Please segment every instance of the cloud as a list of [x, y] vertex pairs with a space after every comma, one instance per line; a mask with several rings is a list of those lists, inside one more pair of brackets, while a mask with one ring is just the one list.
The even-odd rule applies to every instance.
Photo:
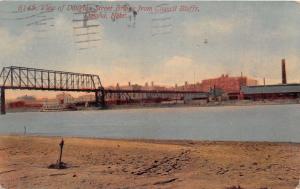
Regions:
[[0, 28], [0, 33], [1, 39], [0, 48], [1, 56], [9, 56], [18, 54], [21, 51], [31, 42], [34, 37], [34, 35], [30, 32], [28, 30], [24, 32], [20, 35], [19, 36], [11, 34], [8, 30], [4, 28]]
[[224, 70], [215, 64], [208, 64], [206, 59], [204, 57], [203, 59], [194, 57], [183, 56], [175, 55], [176, 56], [169, 57], [164, 60], [154, 68], [152, 73], [149, 77], [151, 81], [155, 81], [162, 84], [171, 85], [178, 84], [180, 85], [187, 81], [190, 83], [197, 82], [201, 82], [202, 79], [216, 77], [225, 72]]
[[112, 62], [109, 69], [105, 72], [103, 72], [104, 79], [108, 82], [104, 84], [107, 85], [108, 83], [112, 84], [121, 83], [119, 84], [124, 84], [130, 81], [133, 83], [142, 83], [146, 80], [142, 73], [142, 72], [137, 65], [136, 67], [137, 62], [135, 60], [125, 59], [127, 58], [122, 58], [116, 60]]
[[193, 62], [191, 58], [184, 57], [180, 56], [174, 56], [172, 57], [165, 62], [165, 66], [168, 67], [172, 68], [175, 67], [184, 67], [192, 65]]
[[26, 22], [18, 22], [19, 32], [14, 32], [10, 31], [14, 28], [0, 28], [0, 34], [1, 38], [0, 49], [1, 52], [0, 57], [0, 61], [4, 63], [6, 67], [11, 65], [32, 67], [45, 68], [53, 69], [53, 64], [59, 65], [59, 68], [65, 66], [63, 63], [65, 58], [72, 50], [73, 37], [72, 32], [72, 23], [68, 19], [61, 15], [57, 15], [53, 21], [49, 21], [48, 25], [54, 24], [54, 27], [44, 26], [26, 26]]
[[195, 64], [191, 58], [189, 57], [175, 55], [164, 60], [162, 62], [159, 66], [159, 71], [155, 73], [153, 73], [153, 80], [162, 83], [164, 83], [172, 85], [176, 83], [180, 84], [186, 80], [189, 80], [190, 78], [189, 76], [191, 71], [195, 65]]

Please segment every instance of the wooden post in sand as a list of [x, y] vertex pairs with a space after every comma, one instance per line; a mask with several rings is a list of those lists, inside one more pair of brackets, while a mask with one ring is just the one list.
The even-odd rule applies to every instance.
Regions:
[[59, 145], [60, 147], [60, 151], [58, 163], [58, 167], [60, 168], [62, 164], [61, 162], [63, 149], [64, 144], [64, 140], [62, 139]]

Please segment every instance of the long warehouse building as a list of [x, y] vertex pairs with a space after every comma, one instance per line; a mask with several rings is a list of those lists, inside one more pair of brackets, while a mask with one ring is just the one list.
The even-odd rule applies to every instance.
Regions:
[[249, 86], [242, 86], [241, 89], [241, 96], [243, 99], [256, 100], [268, 99], [272, 100], [273, 99], [293, 99], [300, 98], [300, 84], [280, 84], [276, 85], [269, 85]]

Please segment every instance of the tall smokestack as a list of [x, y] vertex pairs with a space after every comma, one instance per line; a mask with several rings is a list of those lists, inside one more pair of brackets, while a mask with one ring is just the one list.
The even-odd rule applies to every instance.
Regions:
[[285, 60], [286, 59], [282, 59], [282, 84], [286, 84], [287, 82], [286, 73]]

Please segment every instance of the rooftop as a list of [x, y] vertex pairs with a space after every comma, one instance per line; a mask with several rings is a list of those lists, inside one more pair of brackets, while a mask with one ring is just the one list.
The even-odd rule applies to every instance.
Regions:
[[268, 85], [248, 86], [242, 86], [241, 88], [241, 92], [245, 94], [262, 94], [279, 93], [300, 93], [300, 84], [296, 83], [292, 84], [286, 84]]

